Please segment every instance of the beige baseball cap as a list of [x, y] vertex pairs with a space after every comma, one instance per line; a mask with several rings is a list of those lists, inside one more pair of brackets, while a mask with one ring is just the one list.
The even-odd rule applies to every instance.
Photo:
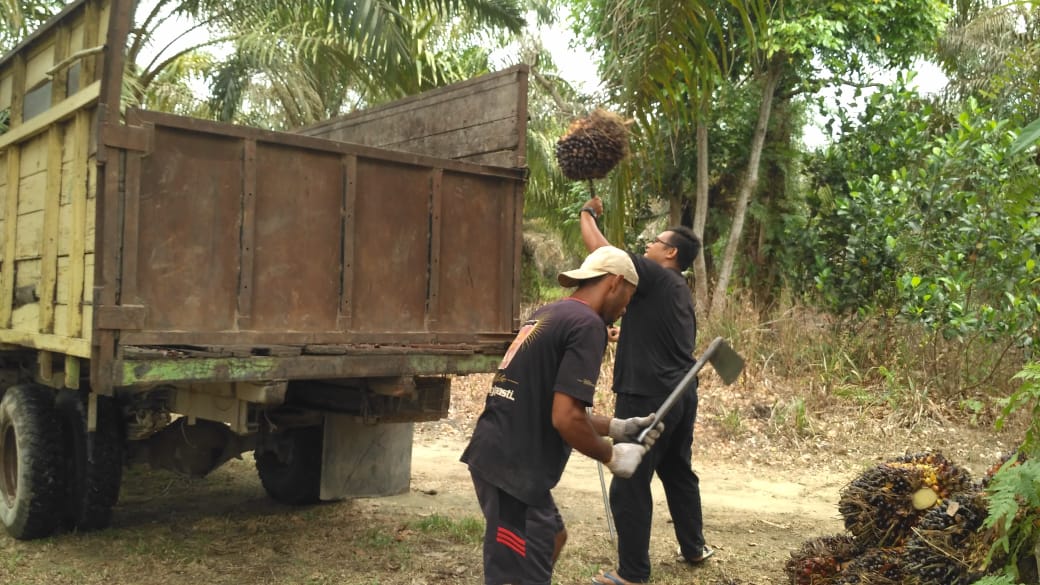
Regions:
[[607, 274], [621, 275], [627, 281], [634, 285], [638, 286], [639, 278], [632, 260], [629, 254], [613, 246], [603, 246], [595, 250], [586, 257], [580, 268], [560, 273], [558, 277], [559, 283], [565, 287], [575, 287], [582, 281], [598, 277]]

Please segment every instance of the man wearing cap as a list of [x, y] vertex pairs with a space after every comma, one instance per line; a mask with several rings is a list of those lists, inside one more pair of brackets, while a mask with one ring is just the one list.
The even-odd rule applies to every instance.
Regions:
[[559, 274], [558, 281], [565, 287], [578, 287], [570, 297], [537, 309], [522, 327], [501, 362], [470, 441], [460, 459], [469, 466], [479, 503], [486, 520], [483, 556], [485, 585], [550, 585], [554, 564], [566, 540], [566, 530], [550, 491], [559, 481], [572, 449], [603, 462], [614, 475], [625, 478], [635, 470], [645, 452], [661, 432], [660, 425], [649, 432], [641, 445], [633, 440], [653, 420], [651, 415], [622, 420], [589, 413], [607, 341], [607, 327], [622, 315], [639, 281], [631, 256], [615, 247], [603, 246], [592, 252], [578, 269]]
[[[639, 280], [620, 330], [613, 374], [613, 389], [616, 394], [615, 417], [627, 417], [632, 412], [655, 412], [695, 363], [696, 321], [691, 293], [681, 273], [689, 267], [700, 251], [701, 243], [689, 228], [678, 226], [663, 231], [648, 244], [642, 256], [631, 255]], [[618, 569], [599, 574], [593, 581], [605, 585], [627, 585], [649, 582], [651, 571], [649, 549], [653, 511], [651, 481], [655, 472], [662, 481], [679, 548], [678, 560], [692, 565], [703, 562], [715, 552], [706, 545], [703, 531], [699, 479], [691, 466], [693, 433], [698, 403], [696, 380], [664, 418], [664, 429], [656, 444], [630, 477], [613, 477], [610, 489], [610, 506], [618, 532]], [[603, 210], [601, 199], [594, 197], [579, 211], [582, 238], [590, 252], [610, 245], [595, 222]]]

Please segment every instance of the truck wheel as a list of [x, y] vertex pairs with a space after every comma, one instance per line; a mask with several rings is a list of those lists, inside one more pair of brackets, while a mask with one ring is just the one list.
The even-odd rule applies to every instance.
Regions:
[[111, 520], [113, 507], [118, 500], [124, 461], [124, 446], [117, 406], [111, 398], [98, 396], [97, 429], [94, 433], [87, 433], [87, 406], [84, 395], [71, 391], [59, 391], [55, 405], [62, 427], [67, 483], [63, 520], [66, 526], [82, 531], [90, 531], [102, 529], [108, 526]]
[[16, 539], [27, 540], [49, 536], [60, 523], [65, 485], [61, 451], [61, 433], [54, 407], [54, 394], [49, 389], [32, 385], [16, 385], [8, 389], [0, 402], [0, 517], [7, 532]]
[[286, 504], [301, 505], [318, 503], [320, 494], [323, 430], [322, 426], [315, 426], [287, 430], [279, 435], [279, 442], [282, 448], [275, 450], [255, 451], [255, 459], [259, 477], [264, 488], [273, 499]]

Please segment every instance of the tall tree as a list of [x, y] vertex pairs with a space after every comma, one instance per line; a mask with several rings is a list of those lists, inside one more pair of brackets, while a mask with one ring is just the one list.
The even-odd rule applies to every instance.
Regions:
[[616, 71], [612, 78], [625, 90], [617, 93], [627, 106], [646, 112], [648, 126], [652, 118], [672, 117], [668, 125], [678, 124], [688, 135], [698, 135], [692, 114], [702, 111], [700, 95], [718, 97], [714, 89], [722, 84], [752, 85], [758, 88], [756, 119], [749, 141], [747, 164], [740, 180], [728, 237], [711, 302], [711, 313], [718, 313], [724, 307], [740, 241], [743, 236], [744, 216], [757, 187], [760, 159], [778, 85], [788, 76], [806, 91], [813, 91], [839, 77], [861, 81], [871, 67], [905, 67], [933, 41], [947, 11], [939, 0], [858, 0], [840, 3], [818, 0], [790, 3], [779, 0], [732, 0], [728, 2], [674, 2], [602, 0], [583, 0], [579, 10], [587, 11], [590, 34], [605, 52], [606, 72]]

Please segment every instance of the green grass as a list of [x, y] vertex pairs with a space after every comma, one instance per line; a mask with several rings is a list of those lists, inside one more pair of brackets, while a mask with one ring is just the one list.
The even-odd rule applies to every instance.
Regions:
[[410, 523], [411, 528], [425, 535], [446, 537], [455, 542], [465, 544], [478, 544], [482, 542], [485, 528], [483, 520], [474, 517], [452, 518], [437, 514], [419, 519]]

